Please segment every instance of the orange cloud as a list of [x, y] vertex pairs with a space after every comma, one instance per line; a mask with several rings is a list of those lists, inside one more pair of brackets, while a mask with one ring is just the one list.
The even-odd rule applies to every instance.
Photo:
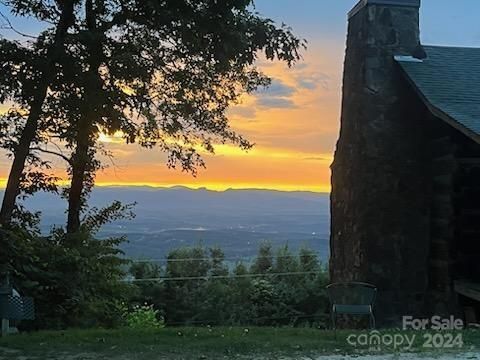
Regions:
[[[340, 89], [343, 45], [324, 43], [322, 49], [311, 49], [306, 53], [304, 62], [290, 69], [283, 64], [261, 62], [261, 68], [274, 79], [273, 89], [243, 96], [240, 104], [229, 111], [232, 127], [257, 145], [251, 151], [244, 152], [230, 145], [217, 145], [215, 157], [203, 152], [208, 169], [201, 169], [196, 178], [177, 170], [166, 169], [165, 156], [159, 149], [145, 150], [136, 145], [125, 145], [120, 132], [111, 136], [101, 135], [99, 141], [115, 155], [114, 164], [97, 174], [98, 185], [136, 185], [167, 186], [182, 185], [196, 188], [203, 187], [218, 190], [233, 188], [268, 188], [282, 190], [306, 190], [326, 192], [330, 190], [330, 165], [339, 127]], [[0, 162], [0, 178], [7, 176], [8, 163]], [[59, 175], [64, 176], [64, 164], [58, 162], [54, 170]]]

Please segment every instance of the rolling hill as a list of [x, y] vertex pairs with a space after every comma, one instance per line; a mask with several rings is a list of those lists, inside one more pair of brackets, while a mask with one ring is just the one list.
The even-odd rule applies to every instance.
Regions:
[[[163, 188], [137, 187], [97, 187], [92, 194], [89, 201], [90, 206], [103, 207], [115, 200], [119, 200], [125, 203], [136, 203], [135, 209], [136, 219], [129, 221], [119, 221], [108, 225], [102, 229], [99, 236], [104, 237], [115, 235], [127, 236], [128, 242], [123, 247], [129, 257], [142, 258], [163, 259], [169, 250], [181, 246], [200, 244], [207, 246], [219, 246], [223, 248], [227, 257], [251, 257], [256, 254], [259, 244], [267, 239], [277, 248], [286, 244], [293, 250], [306, 246], [318, 252], [320, 257], [325, 262], [328, 258], [329, 216], [329, 199], [328, 194], [249, 189], [245, 190], [229, 190], [221, 192], [200, 189], [196, 190], [183, 187]], [[63, 199], [49, 194], [39, 193], [25, 203], [28, 209], [42, 211], [42, 231], [47, 232], [54, 226], [64, 225], [66, 203]]]

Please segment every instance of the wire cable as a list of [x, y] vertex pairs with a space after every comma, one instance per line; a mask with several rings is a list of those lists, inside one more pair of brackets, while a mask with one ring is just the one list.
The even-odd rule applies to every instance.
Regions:
[[314, 258], [321, 253], [311, 253], [312, 255], [309, 254], [305, 255], [290, 255], [268, 256], [253, 256], [249, 258], [236, 257], [216, 259], [214, 258], [181, 258], [167, 259], [169, 258], [161, 259], [134, 259], [136, 260], [129, 259], [130, 262], [135, 263], [149, 263], [166, 262], [168, 263], [173, 262], [208, 261], [216, 260], [227, 261], [250, 261], [258, 259], [268, 259], [291, 258], [298, 258], [307, 257]]
[[304, 272], [291, 272], [275, 273], [253, 274], [227, 275], [208, 276], [210, 275], [201, 276], [173, 277], [159, 277], [155, 278], [135, 279], [126, 279], [122, 281], [126, 282], [130, 282], [135, 283], [139, 282], [172, 281], [178, 281], [201, 280], [226, 279], [243, 278], [266, 277], [287, 276], [291, 276], [321, 274], [321, 271], [306, 271]]

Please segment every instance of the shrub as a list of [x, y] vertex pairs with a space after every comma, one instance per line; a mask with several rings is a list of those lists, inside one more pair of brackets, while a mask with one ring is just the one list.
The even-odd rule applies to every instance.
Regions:
[[163, 318], [159, 315], [159, 311], [154, 309], [153, 305], [145, 305], [147, 304], [141, 306], [137, 305], [133, 307], [133, 310], [125, 313], [125, 322], [127, 327], [140, 330], [143, 329], [159, 329], [165, 326]]
[[39, 329], [61, 329], [71, 327], [114, 327], [120, 325], [123, 320], [118, 308], [119, 301], [130, 301], [133, 286], [124, 282], [126, 261], [122, 257], [119, 245], [125, 240], [122, 238], [98, 239], [94, 236], [100, 225], [106, 222], [113, 214], [118, 217], [117, 212], [124, 211], [124, 207], [115, 204], [87, 217], [81, 230], [74, 234], [67, 234], [61, 229], [55, 229], [49, 236], [41, 236], [38, 232], [19, 225], [0, 227], [0, 277], [8, 271], [16, 288], [25, 296], [34, 297], [36, 306], [36, 321], [26, 322], [21, 325]]

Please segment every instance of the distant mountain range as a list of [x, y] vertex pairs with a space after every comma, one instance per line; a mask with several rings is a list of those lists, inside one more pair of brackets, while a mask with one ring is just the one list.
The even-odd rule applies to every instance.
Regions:
[[[267, 239], [277, 248], [286, 244], [294, 251], [305, 245], [316, 251], [325, 262], [328, 258], [329, 218], [329, 194], [305, 192], [288, 192], [250, 189], [244, 190], [229, 190], [220, 192], [203, 189], [196, 190], [184, 187], [160, 188], [120, 187], [96, 187], [89, 200], [89, 206], [102, 207], [117, 199], [125, 203], [137, 203], [135, 208], [136, 218], [130, 221], [119, 221], [108, 225], [101, 231], [100, 236], [125, 235], [130, 241], [123, 246], [128, 256], [139, 258], [158, 259], [164, 258], [169, 250], [181, 246], [200, 244], [207, 246], [217, 245], [223, 248], [227, 257], [242, 257], [249, 258], [255, 255], [259, 244]], [[28, 209], [43, 211], [42, 231], [48, 232], [54, 225], [64, 225], [66, 204], [65, 200], [49, 194], [40, 193], [25, 202]]]

